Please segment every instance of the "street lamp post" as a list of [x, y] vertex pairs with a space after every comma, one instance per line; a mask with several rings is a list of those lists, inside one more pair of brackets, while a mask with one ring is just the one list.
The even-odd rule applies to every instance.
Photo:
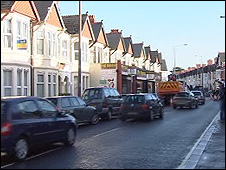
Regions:
[[78, 96], [81, 97], [81, 34], [82, 22], [81, 7], [81, 1], [79, 1], [79, 53], [78, 68]]
[[173, 72], [175, 75], [176, 62], [176, 47], [183, 46], [187, 46], [189, 44], [179, 44], [181, 45], [177, 45], [173, 46], [174, 56], [174, 63]]

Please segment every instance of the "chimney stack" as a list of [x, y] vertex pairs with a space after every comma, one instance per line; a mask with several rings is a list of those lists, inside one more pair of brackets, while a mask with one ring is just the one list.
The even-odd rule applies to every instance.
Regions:
[[95, 17], [94, 15], [89, 15], [89, 18], [91, 23], [95, 23], [96, 22]]
[[210, 59], [207, 61], [208, 65], [212, 65], [213, 64], [213, 60]]
[[201, 64], [196, 64], [196, 68], [201, 68]]
[[116, 34], [121, 34], [121, 32], [119, 32], [119, 29], [111, 29], [111, 33], [115, 34], [118, 33]]

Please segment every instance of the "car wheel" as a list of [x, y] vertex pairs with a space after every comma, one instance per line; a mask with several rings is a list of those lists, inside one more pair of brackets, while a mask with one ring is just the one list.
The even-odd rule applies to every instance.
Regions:
[[112, 111], [113, 110], [109, 109], [107, 115], [107, 120], [111, 120], [112, 118]]
[[178, 107], [175, 105], [174, 104], [173, 109], [176, 109]]
[[73, 128], [70, 128], [67, 132], [67, 137], [65, 142], [63, 143], [67, 146], [72, 146], [75, 142], [75, 133]]
[[96, 114], [95, 114], [92, 119], [91, 122], [91, 124], [96, 125], [99, 121], [99, 116]]
[[28, 143], [26, 139], [22, 137], [23, 138], [21, 138], [16, 142], [15, 147], [15, 151], [14, 149], [15, 153], [15, 158], [20, 161], [25, 159], [27, 157], [29, 149]]

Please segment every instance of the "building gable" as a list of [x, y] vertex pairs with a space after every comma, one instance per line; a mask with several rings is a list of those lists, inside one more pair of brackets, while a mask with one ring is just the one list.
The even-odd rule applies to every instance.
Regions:
[[12, 11], [22, 14], [29, 17], [33, 19], [36, 19], [37, 18], [34, 12], [35, 10], [33, 8], [31, 3], [33, 2], [29, 1], [16, 1], [14, 5], [13, 4], [13, 8]]
[[118, 49], [122, 51], [124, 51], [123, 42], [122, 44], [122, 40], [121, 37], [118, 45]]
[[145, 54], [143, 49], [141, 49], [141, 53], [140, 57], [143, 58], [145, 58]]
[[47, 23], [51, 25], [53, 25], [60, 28], [63, 28], [61, 24], [61, 22], [59, 16], [57, 12], [56, 6], [54, 5], [50, 12], [50, 14], [49, 14], [47, 19], [46, 22]]
[[97, 40], [99, 43], [103, 43], [101, 44], [107, 45], [107, 44], [104, 32], [103, 33], [103, 28], [102, 30], [101, 28], [100, 33]]
[[132, 47], [131, 43], [130, 43], [128, 48], [128, 52], [129, 54], [133, 54]]
[[88, 25], [88, 21], [87, 19], [83, 26], [82, 36], [87, 38], [91, 40], [93, 39], [91, 33], [91, 29], [89, 23]]

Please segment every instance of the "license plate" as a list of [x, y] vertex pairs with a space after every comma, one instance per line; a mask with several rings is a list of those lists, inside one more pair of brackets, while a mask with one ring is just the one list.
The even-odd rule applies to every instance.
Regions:
[[129, 115], [136, 115], [138, 113], [134, 112], [128, 112]]

